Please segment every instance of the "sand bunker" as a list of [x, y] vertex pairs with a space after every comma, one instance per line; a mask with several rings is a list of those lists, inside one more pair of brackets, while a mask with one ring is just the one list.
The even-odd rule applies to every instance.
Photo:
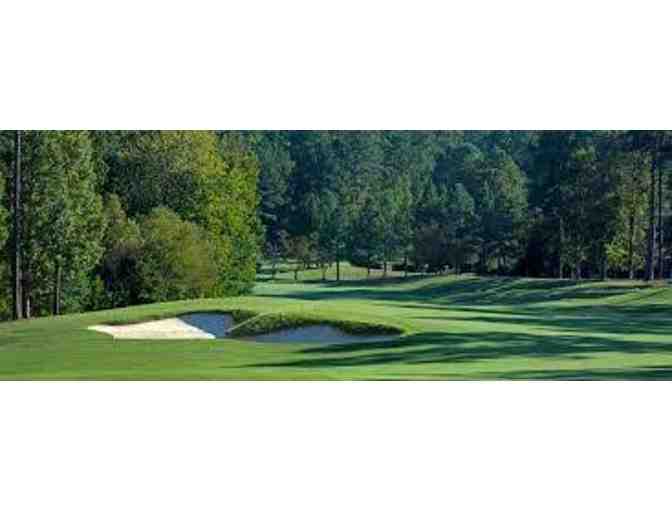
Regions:
[[292, 328], [288, 328], [265, 334], [248, 338], [253, 341], [278, 343], [289, 342], [318, 343], [339, 343], [362, 342], [369, 342], [389, 340], [396, 337], [396, 335], [382, 335], [378, 336], [356, 335], [349, 334], [342, 331], [335, 327], [328, 325], [317, 325]]
[[106, 325], [91, 326], [90, 329], [112, 335], [116, 339], [211, 339], [224, 337], [234, 324], [231, 314], [213, 313], [195, 313], [183, 315], [175, 318], [151, 321], [142, 323], [116, 326]]

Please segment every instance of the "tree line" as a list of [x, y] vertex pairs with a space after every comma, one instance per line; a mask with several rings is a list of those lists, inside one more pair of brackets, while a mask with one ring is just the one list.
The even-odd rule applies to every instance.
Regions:
[[261, 227], [256, 214], [258, 161], [239, 135], [224, 132], [132, 131], [117, 132], [61, 131], [4, 132], [0, 132], [0, 204], [0, 241], [5, 247], [0, 258], [0, 318], [22, 318], [169, 300], [219, 296], [245, 293], [253, 284]]
[[671, 271], [668, 256], [669, 241], [664, 234], [669, 228], [669, 181], [667, 174], [672, 140], [668, 131], [377, 131], [347, 132], [249, 132], [244, 135], [260, 162], [260, 218], [265, 228], [265, 254], [271, 260], [279, 260], [284, 255], [303, 266], [337, 267], [342, 260], [386, 272], [390, 264], [407, 271], [438, 272], [476, 271], [480, 273], [581, 279], [598, 277], [661, 278]]
[[89, 310], [166, 300], [233, 295], [250, 291], [260, 263], [291, 260], [296, 270], [305, 267], [334, 268], [338, 280], [342, 261], [388, 273], [390, 268], [407, 272], [496, 274], [579, 279], [617, 277], [652, 279], [669, 276], [669, 178], [672, 138], [666, 131], [9, 131], [0, 132], [0, 274], [0, 318]]

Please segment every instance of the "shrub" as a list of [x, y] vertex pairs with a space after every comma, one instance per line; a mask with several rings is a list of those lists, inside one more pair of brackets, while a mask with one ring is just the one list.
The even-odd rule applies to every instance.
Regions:
[[218, 276], [215, 245], [209, 237], [206, 231], [193, 223], [181, 220], [177, 214], [166, 208], [161, 207], [155, 209], [142, 220], [140, 227], [143, 241], [138, 267], [138, 273], [140, 280], [140, 300], [150, 302], [211, 297], [216, 287]]
[[140, 303], [140, 278], [138, 272], [138, 267], [142, 249], [142, 240], [139, 226], [132, 220], [128, 219], [119, 199], [115, 194], [106, 198], [105, 207], [105, 214], [106, 230], [103, 242], [105, 250], [102, 261], [100, 272], [105, 292], [103, 297], [99, 293], [96, 298], [96, 308], [103, 308], [132, 305]]

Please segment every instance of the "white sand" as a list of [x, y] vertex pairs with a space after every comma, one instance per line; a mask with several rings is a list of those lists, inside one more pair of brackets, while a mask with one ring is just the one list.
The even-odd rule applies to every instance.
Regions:
[[325, 343], [371, 342], [389, 340], [396, 337], [394, 335], [376, 336], [354, 335], [349, 334], [329, 325], [317, 325], [315, 326], [309, 326], [285, 329], [261, 335], [250, 337], [250, 340], [262, 342], [273, 342], [280, 343], [284, 342]]
[[224, 337], [234, 324], [231, 314], [211, 313], [195, 313], [173, 318], [126, 325], [113, 326], [105, 325], [91, 326], [90, 329], [112, 335], [116, 339], [211, 339]]

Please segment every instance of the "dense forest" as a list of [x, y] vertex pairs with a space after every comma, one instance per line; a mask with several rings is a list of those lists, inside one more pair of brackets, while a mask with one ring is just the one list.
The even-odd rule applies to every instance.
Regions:
[[298, 270], [305, 267], [338, 268], [343, 260], [367, 268], [428, 273], [459, 272], [563, 278], [665, 278], [672, 269], [668, 255], [670, 225], [668, 164], [672, 157], [672, 131], [254, 131], [250, 132], [143, 131], [1, 131], [0, 136], [0, 275], [0, 318], [27, 317], [169, 300], [234, 295], [250, 291], [262, 260], [272, 268], [287, 260]]

